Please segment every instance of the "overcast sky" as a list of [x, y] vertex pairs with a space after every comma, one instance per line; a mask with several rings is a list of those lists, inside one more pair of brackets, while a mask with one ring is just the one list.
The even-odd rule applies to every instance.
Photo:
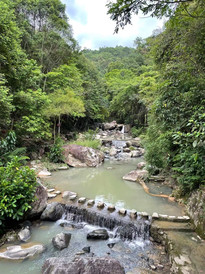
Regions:
[[109, 2], [106, 0], [62, 0], [63, 3], [66, 4], [66, 11], [70, 20], [70, 24], [72, 25], [75, 39], [77, 40], [81, 48], [96, 49], [100, 47], [110, 46], [113, 47], [119, 45], [132, 47], [135, 39], [138, 36], [145, 38], [151, 35], [153, 30], [156, 29], [162, 25], [162, 22], [154, 18], [147, 18], [134, 16], [132, 20], [132, 25], [129, 25], [124, 28], [119, 30], [118, 34], [114, 34], [115, 24], [109, 17], [106, 13], [107, 13], [106, 3]]

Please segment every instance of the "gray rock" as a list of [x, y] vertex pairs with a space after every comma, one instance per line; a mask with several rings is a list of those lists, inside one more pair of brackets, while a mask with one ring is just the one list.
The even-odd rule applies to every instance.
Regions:
[[109, 123], [103, 123], [103, 129], [106, 130], [112, 130], [116, 128], [117, 126], [117, 122], [115, 121], [113, 121]]
[[54, 246], [55, 247], [60, 250], [61, 250], [68, 247], [69, 243], [70, 243], [71, 235], [70, 233], [62, 233], [64, 232], [57, 234], [52, 240], [52, 242]]
[[47, 170], [43, 170], [38, 173], [38, 177], [44, 177], [51, 176], [51, 173]]
[[11, 246], [6, 248], [8, 249], [4, 252], [0, 253], [0, 258], [14, 260], [23, 260], [34, 256], [43, 252], [45, 249], [43, 245], [34, 245], [28, 248], [22, 248], [21, 246], [17, 245], [15, 246]]
[[93, 206], [95, 203], [95, 201], [93, 200], [88, 200], [87, 205], [89, 206]]
[[93, 230], [93, 231], [87, 234], [87, 239], [100, 240], [107, 240], [109, 237], [108, 233], [106, 229], [96, 229], [98, 230]]
[[127, 210], [123, 208], [122, 207], [119, 211], [119, 214], [124, 215], [122, 216], [126, 215]]
[[81, 203], [82, 204], [86, 202], [86, 198], [84, 197], [82, 197], [78, 199], [78, 203]]
[[144, 162], [139, 162], [137, 165], [137, 169], [143, 169], [146, 165], [146, 163]]
[[56, 197], [58, 195], [53, 193], [52, 195], [52, 193], [48, 193], [48, 198], [51, 199]]
[[107, 209], [109, 209], [107, 210], [111, 212], [115, 211], [115, 206], [113, 205], [109, 205]]
[[36, 198], [34, 202], [32, 203], [31, 208], [25, 216], [26, 219], [31, 219], [35, 218], [40, 217], [40, 216], [45, 209], [47, 205], [47, 203], [48, 195], [46, 190], [40, 182], [40, 180], [38, 180], [38, 184], [35, 195]]
[[41, 216], [41, 220], [56, 221], [61, 218], [64, 212], [64, 206], [61, 204], [57, 202], [53, 202], [53, 203], [47, 205], [46, 209], [43, 212]]
[[109, 154], [110, 156], [114, 156], [117, 155], [117, 149], [115, 147], [111, 147]]
[[24, 242], [28, 241], [31, 237], [31, 233], [29, 227], [26, 227], [22, 229], [21, 230], [18, 234], [18, 236], [19, 240]]
[[45, 274], [98, 274], [125, 274], [125, 270], [124, 269], [117, 260], [109, 257], [103, 257], [99, 258], [97, 257], [93, 258], [87, 257], [80, 257], [76, 258], [71, 262], [66, 258], [50, 258], [46, 260], [42, 268], [42, 273]]
[[84, 247], [82, 250], [87, 253], [90, 253], [90, 246], [86, 246], [88, 247]]
[[97, 207], [97, 208], [102, 209], [104, 208], [105, 204], [102, 202], [98, 202]]
[[77, 193], [69, 191], [64, 191], [62, 195], [62, 198], [67, 199], [71, 198], [69, 197], [75, 195], [77, 196]]
[[91, 167], [95, 167], [102, 163], [104, 160], [104, 153], [95, 149], [74, 144], [69, 144], [71, 145], [67, 145], [63, 146], [63, 150], [64, 160], [68, 165], [75, 167], [84, 167], [88, 166]]
[[144, 170], [134, 170], [130, 172], [124, 176], [123, 177], [124, 180], [132, 181], [135, 182], [142, 179], [146, 179], [148, 176], [148, 171]]

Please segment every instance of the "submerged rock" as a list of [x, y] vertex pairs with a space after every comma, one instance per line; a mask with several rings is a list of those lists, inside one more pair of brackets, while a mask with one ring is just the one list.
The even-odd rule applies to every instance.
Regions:
[[88, 274], [125, 274], [125, 270], [124, 269], [117, 260], [109, 257], [94, 258], [90, 258], [80, 257], [81, 258], [76, 258], [71, 262], [66, 258], [50, 258], [46, 260], [42, 268], [42, 273], [45, 274], [57, 273], [68, 274], [81, 274], [79, 273]]
[[67, 145], [63, 146], [64, 161], [69, 165], [75, 167], [87, 167], [85, 166], [91, 167], [95, 167], [102, 163], [104, 160], [104, 153], [102, 152], [89, 147], [86, 147], [74, 144], [69, 144], [71, 145]]
[[107, 240], [109, 237], [108, 233], [106, 229], [98, 229], [94, 230], [91, 232], [87, 234], [87, 239], [100, 240]]
[[70, 243], [71, 235], [70, 233], [65, 233], [64, 232], [57, 234], [52, 240], [52, 242], [54, 246], [55, 247], [60, 250], [61, 250], [68, 247], [69, 243]]
[[47, 205], [46, 209], [43, 212], [41, 216], [41, 220], [56, 221], [61, 218], [64, 212], [64, 208], [62, 204], [55, 202], [52, 203]]
[[26, 248], [24, 248], [18, 245], [13, 246], [7, 247], [7, 250], [1, 253], [0, 254], [0, 258], [8, 259], [13, 260], [23, 260], [36, 255], [42, 253], [45, 249], [43, 245], [34, 245], [30, 247]]

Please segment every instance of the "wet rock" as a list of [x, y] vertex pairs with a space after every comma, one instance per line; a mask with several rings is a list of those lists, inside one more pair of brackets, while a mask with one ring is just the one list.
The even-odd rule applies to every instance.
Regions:
[[131, 218], [135, 219], [137, 216], [137, 211], [133, 209], [134, 210], [131, 210], [129, 214]]
[[55, 247], [60, 250], [61, 250], [68, 247], [69, 243], [70, 243], [71, 235], [70, 233], [62, 233], [64, 232], [57, 234], [52, 240], [52, 242], [54, 246]]
[[150, 265], [150, 267], [152, 270], [156, 270], [158, 268], [154, 265]]
[[132, 158], [136, 158], [141, 156], [141, 154], [138, 150], [135, 150], [131, 151], [131, 156]]
[[111, 147], [109, 154], [110, 156], [114, 156], [117, 155], [117, 151], [118, 152], [116, 148], [115, 147]]
[[109, 237], [108, 233], [106, 229], [96, 229], [98, 230], [93, 230], [93, 231], [87, 234], [87, 239], [98, 240], [107, 240]]
[[144, 162], [139, 162], [137, 165], [137, 169], [143, 169], [146, 165], [146, 163]]
[[55, 188], [50, 188], [52, 189], [47, 189], [48, 194], [49, 193], [55, 191]]
[[97, 207], [97, 208], [102, 209], [104, 208], [105, 204], [102, 202], [98, 202]]
[[57, 190], [57, 192], [56, 190], [54, 194], [59, 195], [61, 194], [61, 191]]
[[93, 200], [88, 200], [87, 205], [89, 206], [93, 206], [95, 203], [95, 201]]
[[82, 197], [78, 199], [78, 203], [81, 203], [82, 204], [86, 202], [86, 198], [84, 197]]
[[28, 241], [31, 237], [31, 232], [29, 228], [30, 227], [26, 227], [22, 229], [18, 234], [18, 236], [19, 240], [24, 242]]
[[73, 201], [77, 198], [77, 194], [73, 194], [75, 195], [71, 195], [69, 198], [69, 200]]
[[71, 196], [76, 195], [77, 197], [77, 193], [69, 191], [64, 191], [62, 195], [62, 198], [67, 199], [69, 199]]
[[119, 214], [124, 215], [122, 216], [126, 215], [127, 210], [123, 208], [122, 207], [119, 211], [118, 210]]
[[109, 205], [107, 209], [109, 209], [107, 210], [111, 212], [115, 211], [115, 206], [113, 205]]
[[79, 273], [88, 274], [125, 274], [125, 270], [124, 269], [117, 260], [109, 257], [99, 257], [101, 258], [96, 257], [90, 258], [92, 257], [78, 257], [80, 258], [76, 258], [71, 262], [66, 258], [50, 258], [46, 260], [42, 268], [42, 273], [45, 274], [63, 273], [66, 274], [81, 274]]
[[62, 204], [55, 202], [48, 204], [46, 208], [43, 212], [41, 216], [41, 220], [55, 221], [59, 220], [62, 216], [64, 212], [64, 206]]
[[82, 250], [87, 253], [90, 253], [90, 246], [86, 246], [88, 247], [84, 247]]
[[123, 152], [128, 153], [130, 152], [130, 149], [129, 148], [125, 148], [124, 147]]
[[23, 260], [34, 256], [43, 252], [45, 249], [43, 245], [34, 245], [30, 247], [26, 248], [24, 248], [18, 245], [13, 246], [7, 247], [7, 250], [1, 253], [0, 251], [0, 258], [14, 260]]
[[69, 144], [71, 145], [67, 145], [63, 146], [63, 150], [64, 160], [68, 165], [75, 167], [81, 166], [82, 167], [84, 166], [95, 167], [102, 163], [104, 160], [104, 153], [100, 151], [87, 147], [80, 146], [75, 144]]
[[115, 244], [116, 243], [109, 243], [106, 245], [110, 248], [113, 248]]
[[159, 214], [155, 212], [152, 214], [152, 219], [159, 219]]
[[144, 170], [134, 170], [130, 172], [124, 176], [123, 177], [124, 180], [132, 181], [135, 182], [142, 179], [145, 180], [148, 176], [148, 171]]
[[51, 199], [56, 197], [58, 195], [56, 194], [52, 193], [54, 194], [48, 193], [48, 198]]
[[42, 184], [41, 183], [39, 179], [35, 194], [35, 200], [32, 204], [31, 206], [31, 210], [28, 211], [25, 216], [26, 219], [31, 219], [35, 218], [40, 217], [40, 216], [45, 209], [47, 205], [47, 203], [48, 195], [46, 190]]
[[41, 178], [42, 177], [52, 176], [51, 175], [51, 173], [46, 169], [41, 171], [40, 171], [37, 176]]

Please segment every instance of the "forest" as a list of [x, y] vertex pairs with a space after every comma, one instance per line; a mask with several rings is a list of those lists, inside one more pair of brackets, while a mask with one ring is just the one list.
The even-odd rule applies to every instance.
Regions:
[[[205, 22], [205, 4], [204, 0], [179, 1], [174, 5], [166, 1], [141, 1], [130, 1], [120, 0], [108, 3], [108, 13], [116, 23], [116, 32], [130, 22], [132, 13], [142, 12], [157, 17], [167, 16], [168, 20], [162, 30], [157, 30], [147, 39], [136, 37], [133, 48], [118, 46], [114, 48], [104, 47], [97, 50], [81, 49], [73, 36], [72, 29], [65, 11], [65, 7], [60, 0], [0, 0], [0, 190], [0, 224], [6, 218], [20, 219], [33, 200], [36, 183], [35, 174], [26, 166], [21, 165], [31, 159], [34, 151], [37, 155], [46, 149], [58, 153], [58, 139], [72, 132], [80, 132], [90, 129], [95, 129], [99, 123], [115, 119], [118, 123], [131, 124], [133, 137], [141, 136], [146, 152], [146, 158], [150, 174], [171, 174], [178, 186], [178, 196], [188, 195], [194, 190], [205, 184]], [[20, 194], [23, 188], [26, 194]]]

